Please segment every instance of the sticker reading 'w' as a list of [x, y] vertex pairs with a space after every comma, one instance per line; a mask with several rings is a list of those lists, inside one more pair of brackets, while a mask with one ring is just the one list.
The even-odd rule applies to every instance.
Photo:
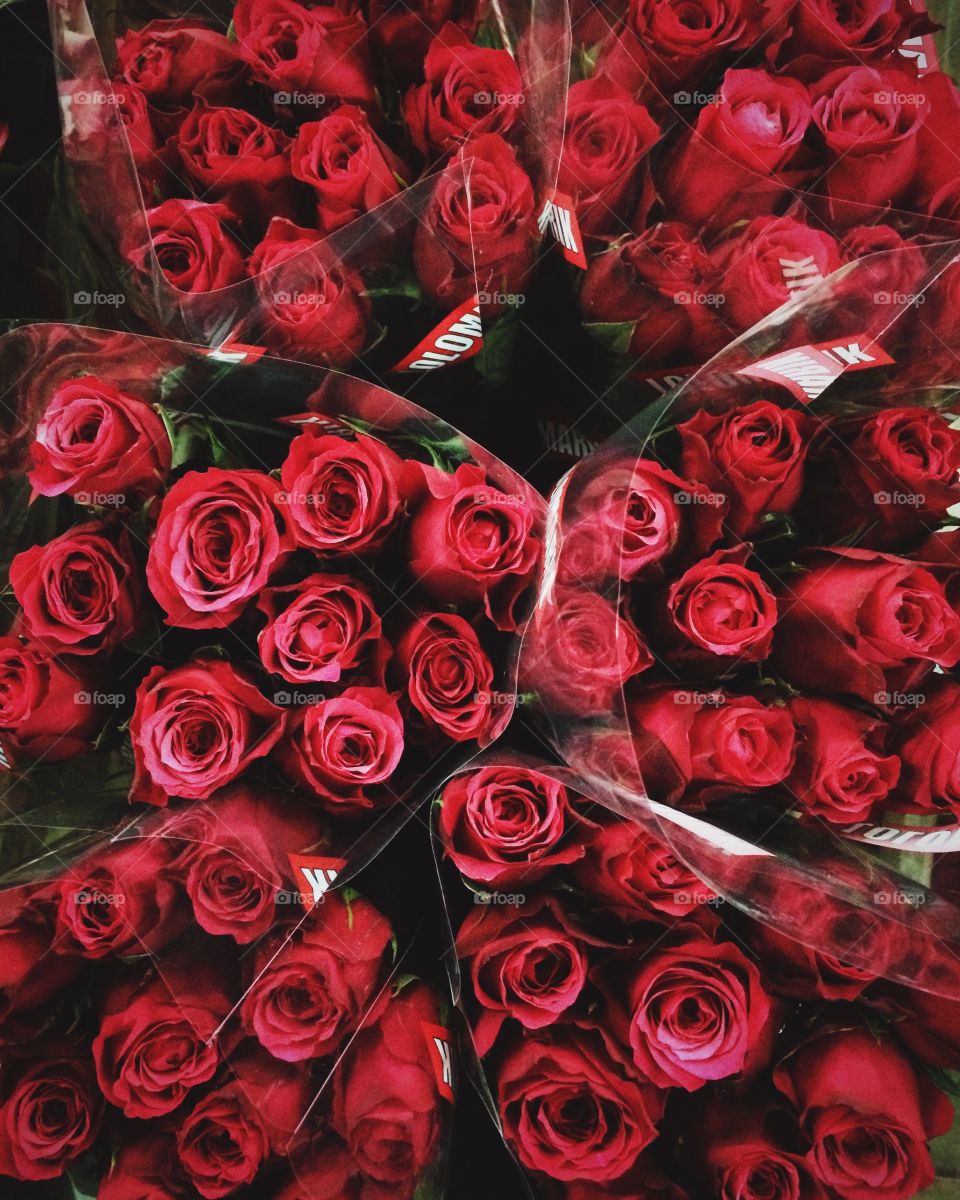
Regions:
[[301, 893], [305, 907], [309, 910], [322, 901], [324, 895], [335, 882], [345, 865], [345, 861], [341, 859], [294, 855], [288, 856], [295, 879], [298, 884], [306, 884], [309, 890]]

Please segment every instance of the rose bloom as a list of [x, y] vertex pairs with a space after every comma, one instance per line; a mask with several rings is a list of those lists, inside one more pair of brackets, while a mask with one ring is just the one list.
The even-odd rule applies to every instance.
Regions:
[[250, 981], [239, 1012], [245, 1032], [255, 1037], [271, 1055], [288, 1063], [332, 1055], [359, 1025], [379, 992], [392, 931], [388, 922], [366, 899], [354, 898], [347, 902], [338, 891], [330, 891], [316, 910], [294, 930], [280, 928], [272, 939], [260, 943], [250, 964]]
[[51, 1179], [62, 1175], [69, 1166], [92, 1146], [99, 1132], [104, 1107], [89, 1062], [71, 1058], [35, 1061], [11, 1084], [6, 1079], [5, 1098], [0, 1109], [0, 1174], [22, 1181]]
[[22, 1043], [38, 1033], [49, 1017], [48, 1006], [64, 994], [75, 981], [83, 965], [81, 958], [71, 954], [67, 945], [57, 942], [59, 953], [51, 953], [56, 936], [55, 913], [55, 891], [45, 885], [28, 884], [0, 890], [0, 1044]]
[[115, 75], [120, 93], [126, 83], [140, 89], [152, 104], [164, 109], [182, 108], [198, 94], [198, 88], [233, 72], [238, 64], [237, 47], [225, 36], [199, 20], [181, 18], [170, 20], [152, 20], [138, 30], [126, 30], [118, 40]]
[[572, 863], [585, 855], [582, 836], [569, 836], [578, 820], [571, 794], [562, 782], [530, 766], [483, 766], [455, 775], [444, 788], [438, 810], [438, 831], [448, 857], [469, 880], [493, 884], [501, 888], [537, 882], [557, 866]]
[[145, 283], [149, 283], [153, 274], [154, 255], [164, 278], [177, 290], [187, 293], [203, 293], [232, 285], [245, 276], [244, 260], [238, 245], [226, 228], [233, 215], [223, 204], [210, 204], [190, 199], [170, 199], [146, 211], [146, 228], [142, 228], [138, 216], [131, 219], [122, 238], [121, 254]]
[[189, 472], [180, 478], [164, 497], [151, 543], [146, 571], [149, 588], [166, 613], [166, 624], [194, 629], [223, 627], [232, 623], [281, 566], [294, 548], [294, 539], [277, 481], [260, 471], [211, 469]]
[[476, 0], [408, 0], [400, 10], [388, 0], [370, 0], [368, 8], [372, 49], [377, 61], [385, 61], [399, 80], [408, 81], [422, 77], [425, 58], [435, 37], [447, 22], [454, 22], [470, 34], [475, 30], [477, 22]]
[[915, 33], [923, 32], [924, 16], [912, 7], [909, 0], [870, 0], [852, 9], [834, 7], [830, 0], [809, 0], [804, 4], [796, 6], [790, 10], [788, 35], [779, 47], [778, 61], [788, 60], [791, 73], [800, 70], [822, 73], [824, 60], [848, 63], [854, 58], [861, 63], [891, 55]]
[[101, 1179], [97, 1200], [179, 1200], [181, 1181], [175, 1177], [175, 1143], [171, 1135], [154, 1133], [147, 1135], [138, 1129], [132, 1141], [116, 1146], [109, 1170]]
[[52, 762], [86, 753], [106, 719], [105, 713], [90, 700], [97, 681], [88, 664], [91, 660], [61, 659], [38, 645], [7, 636], [0, 638], [0, 730], [8, 758], [22, 754], [28, 758], [40, 758]]
[[244, 771], [255, 760], [268, 754], [280, 739], [287, 723], [285, 712], [267, 700], [247, 678], [222, 658], [208, 661], [197, 660], [169, 670], [157, 665], [145, 676], [138, 689], [129, 731], [136, 765], [130, 798], [165, 807], [170, 796], [205, 800]]
[[642, 0], [631, 0], [627, 12], [628, 31], [641, 45], [656, 48], [650, 62], [650, 70], [658, 87], [668, 94], [707, 75], [718, 59], [756, 41], [760, 14], [743, 0], [726, 0], [722, 3], [711, 0]]
[[502, 713], [494, 712], [494, 668], [474, 629], [461, 617], [446, 613], [434, 613], [421, 616], [407, 628], [395, 647], [397, 663], [406, 680], [407, 699], [429, 728], [456, 742], [479, 740], [483, 745], [509, 717], [513, 707], [504, 704]]
[[948, 811], [960, 817], [960, 723], [955, 719], [960, 701], [960, 685], [949, 679], [935, 678], [923, 684], [922, 702], [915, 708], [898, 714], [892, 726], [892, 744], [902, 764], [900, 786], [896, 793], [896, 806], [922, 812]]
[[31, 450], [32, 465], [28, 477], [34, 494], [52, 496], [68, 493], [81, 503], [92, 503], [92, 492], [110, 496], [120, 505], [158, 491], [171, 467], [171, 443], [156, 409], [92, 374], [64, 380], [55, 389], [38, 422]]
[[273, 189], [290, 174], [289, 148], [291, 139], [281, 131], [264, 124], [254, 115], [239, 108], [212, 107], [199, 97], [172, 142], [187, 174], [202, 194], [218, 197], [241, 185]]

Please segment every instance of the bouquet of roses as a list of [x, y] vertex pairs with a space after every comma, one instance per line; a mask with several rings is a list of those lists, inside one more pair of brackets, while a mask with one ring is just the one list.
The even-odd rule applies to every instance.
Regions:
[[[861, 1200], [870, 1195], [907, 1200], [930, 1184], [950, 1145], [930, 1141], [950, 1131], [959, 1048], [949, 1015], [957, 1012], [956, 912], [917, 885], [846, 853], [818, 863], [827, 892], [815, 874], [804, 882], [770, 867], [763, 853], [729, 840], [722, 846], [700, 822], [672, 827], [686, 839], [683, 858], [651, 831], [597, 802], [570, 770], [495, 753], [461, 771], [443, 788], [435, 807], [436, 834], [451, 877], [447, 894], [456, 932], [452, 977], [469, 1025], [481, 1092], [538, 1197], [559, 1198], [641, 1197], [645, 1200]], [[750, 878], [768, 906], [759, 920], [745, 914], [690, 868], [697, 856], [727, 880]], [[803, 908], [808, 945], [776, 930], [779, 907]], [[952, 945], [936, 937], [927, 899], [953, 934]], [[934, 995], [891, 980], [913, 970]]]

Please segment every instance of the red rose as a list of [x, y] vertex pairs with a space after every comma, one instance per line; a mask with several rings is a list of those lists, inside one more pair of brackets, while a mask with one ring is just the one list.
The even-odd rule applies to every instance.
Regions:
[[466, 34], [455, 24], [447, 23], [431, 41], [423, 65], [425, 83], [410, 89], [403, 100], [403, 114], [412, 142], [422, 155], [433, 158], [448, 150], [479, 128], [488, 133], [506, 134], [516, 123], [524, 99], [522, 78], [516, 64], [508, 51], [474, 45]]
[[386, 61], [399, 79], [410, 80], [419, 77], [423, 70], [425, 58], [435, 36], [448, 21], [456, 22], [469, 33], [475, 29], [477, 17], [475, 0], [407, 0], [402, 8], [398, 8], [388, 0], [370, 0], [368, 7], [371, 43], [379, 61]]
[[259, 653], [265, 669], [292, 683], [337, 683], [344, 673], [355, 671], [370, 657], [379, 657], [383, 646], [381, 621], [367, 588], [352, 577], [314, 573], [298, 583], [269, 588], [260, 593], [256, 607], [267, 616], [267, 623], [258, 638]]
[[117, 115], [123, 127], [131, 155], [142, 187], [148, 190], [152, 187], [158, 187], [167, 174], [167, 162], [161, 148], [161, 141], [153, 127], [152, 106], [145, 93], [138, 87], [125, 83], [119, 93], [114, 91]]
[[259, 82], [280, 91], [274, 98], [276, 103], [289, 104], [294, 102], [283, 93], [300, 92], [362, 103], [374, 101], [374, 89], [366, 39], [367, 27], [359, 8], [349, 0], [304, 5], [292, 0], [238, 0], [233, 17], [238, 50]]
[[468, 879], [504, 887], [537, 882], [555, 867], [576, 861], [585, 855], [582, 837], [569, 836], [578, 819], [567, 787], [558, 780], [529, 766], [483, 766], [455, 775], [444, 789], [439, 803], [438, 830], [448, 856]]
[[493, 711], [494, 668], [474, 629], [461, 617], [446, 613], [434, 613], [420, 617], [409, 626], [396, 645], [396, 660], [406, 679], [406, 690], [409, 701], [427, 724], [455, 742], [479, 740], [483, 744], [501, 721], [509, 720], [510, 706], [504, 705], [502, 714]]
[[272, 219], [265, 236], [253, 252], [248, 263], [249, 273], [254, 276], [260, 309], [259, 317], [265, 342], [278, 353], [333, 367], [346, 365], [365, 347], [369, 336], [371, 307], [361, 277], [325, 248], [314, 231], [302, 229], [283, 217]]
[[525, 658], [522, 664], [523, 686], [536, 692], [541, 702], [555, 711], [581, 718], [605, 713], [615, 706], [627, 681], [653, 666], [654, 659], [632, 622], [619, 614], [605, 598], [597, 593], [558, 588], [550, 606], [536, 614], [525, 644]]
[[397, 767], [404, 749], [404, 725], [397, 702], [391, 694], [379, 687], [348, 687], [340, 694], [299, 710], [292, 720], [289, 741], [281, 752], [284, 766], [294, 781], [316, 795], [331, 813], [352, 814], [391, 802], [396, 797], [387, 784]]
[[293, 176], [310, 186], [316, 198], [317, 226], [321, 233], [329, 234], [401, 192], [409, 172], [403, 163], [373, 131], [366, 113], [356, 106], [343, 105], [319, 120], [301, 125], [291, 148], [290, 163]]
[[797, 410], [783, 408], [769, 401], [760, 400], [723, 414], [711, 414], [704, 408], [678, 427], [681, 443], [681, 470], [684, 475], [726, 495], [731, 503], [724, 522], [736, 537], [745, 537], [759, 529], [766, 514], [790, 512], [798, 501], [804, 480], [805, 459], [813, 424], [809, 416]]
[[92, 374], [65, 380], [56, 387], [39, 421], [31, 448], [32, 465], [28, 477], [35, 494], [53, 496], [67, 493], [83, 504], [93, 503], [97, 492], [121, 505], [157, 491], [171, 468], [171, 446], [162, 421], [155, 409]]
[[236, 283], [245, 276], [244, 259], [236, 242], [224, 226], [232, 220], [231, 212], [222, 204], [210, 204], [190, 199], [170, 199], [146, 211], [146, 229], [142, 227], [138, 219], [131, 220], [122, 240], [122, 256], [148, 285], [152, 277], [154, 256], [164, 277], [175, 288], [184, 293], [204, 293]]
[[158, 1118], [177, 1109], [194, 1087], [212, 1080], [222, 1055], [216, 1034], [232, 1009], [232, 1001], [216, 973], [206, 969], [184, 970], [165, 964], [162, 975], [152, 972], [138, 980], [116, 983], [107, 994], [100, 1029], [92, 1045], [97, 1078], [105, 1099], [129, 1117]]
[[795, 754], [793, 724], [789, 713], [782, 707], [767, 707], [752, 696], [736, 697], [719, 690], [704, 693], [668, 685], [644, 688], [631, 699], [627, 710], [639, 771], [649, 795], [657, 801], [702, 804], [720, 796], [780, 785], [792, 768]]
[[93, 1145], [99, 1131], [103, 1110], [103, 1099], [98, 1093], [92, 1071], [87, 1063], [72, 1059], [33, 1062], [16, 1080], [0, 1108], [0, 1174], [20, 1180], [40, 1180], [58, 1177]]
[[535, 516], [527, 496], [503, 494], [490, 484], [483, 469], [464, 462], [452, 475], [427, 466], [423, 468], [428, 493], [414, 512], [409, 528], [409, 569], [426, 592], [435, 599], [458, 607], [483, 603], [486, 613], [500, 630], [514, 630], [517, 626], [516, 607], [518, 599], [531, 583], [540, 544], [534, 533]]
[[762, 70], [729, 70], [724, 74], [718, 96], [699, 111], [694, 129], [669, 158], [664, 170], [663, 185], [671, 217], [697, 227], [710, 223], [725, 225], [770, 211], [791, 184], [799, 181], [800, 172], [787, 170], [801, 149], [812, 116], [808, 90], [794, 78], [773, 76]]
[[417, 227], [414, 243], [414, 264], [417, 278], [429, 302], [446, 311], [475, 296], [520, 293], [533, 260], [536, 233], [535, 202], [531, 180], [517, 162], [516, 152], [497, 134], [480, 134], [471, 139], [440, 173], [425, 211]]
[[896, 50], [907, 42], [913, 33], [925, 33], [923, 16], [906, 0], [870, 0], [855, 9], [849, 10], [835, 7], [830, 0], [808, 0], [804, 4], [792, 6], [788, 14], [789, 33], [779, 48], [778, 61], [789, 61], [790, 72], [805, 69], [822, 74], [824, 60], [848, 63], [854, 58], [861, 63], [894, 55]]
[[588, 238], [619, 232], [619, 227], [630, 222], [636, 208], [650, 188], [648, 167], [644, 160], [660, 136], [660, 129], [645, 107], [634, 100], [631, 94], [611, 79], [601, 75], [572, 84], [568, 94], [563, 139], [563, 150], [557, 184], [558, 189], [574, 198], [580, 232]]
[[164, 497], [150, 547], [146, 573], [151, 592], [166, 612], [166, 624], [194, 629], [225, 627], [233, 622], [281, 566], [294, 547], [293, 534], [284, 512], [278, 481], [258, 471], [209, 468], [204, 471], [192, 471], [181, 477]]
[[30, 885], [0, 889], [0, 1044], [21, 1043], [37, 1033], [46, 1020], [45, 1007], [65, 994], [79, 973], [82, 964], [80, 959], [71, 955], [67, 946], [60, 946], [61, 953], [52, 953], [55, 936], [55, 897], [52, 889]]
[[281, 470], [284, 498], [300, 544], [322, 554], [368, 554], [379, 550], [397, 525], [410, 489], [403, 461], [381, 441], [361, 434], [353, 441], [309, 428], [293, 440]]
[[274, 189], [290, 174], [289, 154], [290, 138], [281, 131], [266, 125], [255, 116], [239, 108], [210, 106], [200, 97], [172, 141], [185, 171], [202, 195], [220, 197], [241, 186]]
[[499, 1068], [497, 1101], [505, 1138], [524, 1166], [558, 1180], [589, 1180], [596, 1184], [617, 1179], [632, 1167], [642, 1150], [658, 1136], [655, 1126], [663, 1114], [663, 1093], [645, 1080], [639, 1078], [618, 1047], [600, 1030], [564, 1026], [552, 1031], [549, 1039], [523, 1038], [504, 1055]]
[[109, 1173], [104, 1176], [100, 1183], [97, 1200], [179, 1200], [180, 1193], [179, 1182], [174, 1180], [175, 1144], [172, 1137], [154, 1134], [148, 1137], [137, 1129], [132, 1142], [116, 1147]]
[[881, 707], [889, 707], [891, 693], [908, 692], [936, 665], [951, 667], [960, 659], [960, 620], [948, 602], [942, 586], [931, 572], [905, 559], [867, 550], [837, 547], [815, 551], [802, 575], [796, 576], [779, 600], [781, 613], [774, 649], [777, 666], [791, 683], [824, 691], [853, 694]]
[[284, 732], [286, 713], [266, 699], [248, 679], [225, 660], [191, 661], [170, 671], [157, 665], [145, 676], [138, 689], [129, 731], [136, 767], [130, 798], [165, 807], [169, 796], [205, 800], [244, 771], [255, 760], [268, 754]]
[[152, 20], [138, 30], [128, 30], [117, 41], [116, 78], [139, 89], [155, 104], [167, 109], [176, 109], [191, 101], [200, 86], [234, 71], [237, 65], [237, 48], [227, 37], [200, 21], [182, 18], [171, 20]]
[[140, 579], [126, 531], [113, 541], [104, 535], [100, 523], [90, 522], [73, 527], [44, 545], [35, 545], [15, 556], [9, 568], [10, 585], [23, 611], [23, 631], [40, 645], [59, 653], [89, 655], [109, 652], [133, 634], [139, 622]]
[[778, 614], [777, 603], [773, 594], [758, 573], [747, 566], [752, 548], [743, 545], [717, 551], [686, 570], [667, 590], [666, 605], [669, 623], [667, 636], [675, 648], [671, 656], [676, 660], [700, 665], [707, 669], [727, 670], [732, 663], [761, 661], [769, 654]]
[[19, 754], [52, 762], [86, 753], [106, 720], [102, 710], [90, 701], [94, 678], [83, 660], [61, 660], [39, 646], [9, 636], [0, 638], [0, 728], [8, 757]]
[[838, 825], [850, 824], [868, 817], [872, 810], [884, 802], [900, 776], [900, 763], [896, 755], [884, 755], [885, 727], [873, 717], [829, 700], [796, 696], [788, 705], [797, 733], [795, 766], [785, 784], [806, 812]]
[[900, 786], [896, 794], [898, 806], [923, 812], [948, 811], [960, 817], [960, 724], [957, 720], [957, 705], [960, 700], [960, 685], [948, 679], [931, 679], [924, 685], [924, 694], [917, 697], [918, 705], [898, 714], [893, 726], [893, 747], [902, 764]]
[[774, 1074], [774, 1082], [799, 1112], [801, 1125], [813, 1146], [806, 1157], [816, 1177], [842, 1200], [906, 1200], [933, 1183], [934, 1173], [925, 1141], [949, 1130], [953, 1118], [952, 1105], [927, 1077], [917, 1072], [892, 1040], [882, 1039], [867, 1029], [829, 1029], [811, 1037], [781, 1063]]
[[481, 1009], [472, 1027], [477, 1053], [482, 1057], [491, 1049], [505, 1021], [512, 1018], [528, 1029], [541, 1029], [552, 1024], [577, 1001], [587, 982], [587, 934], [576, 927], [554, 895], [541, 895], [512, 911], [508, 909], [482, 905], [467, 917], [456, 936], [456, 955], [468, 965], [473, 997]]
[[922, 248], [917, 242], [906, 239], [893, 226], [881, 224], [858, 226], [844, 233], [843, 248], [849, 261], [859, 260], [855, 283], [857, 287], [872, 287], [875, 291], [875, 303], [905, 304], [908, 297], [917, 295], [922, 289], [927, 266]]
[[642, 45], [652, 48], [650, 69], [657, 85], [668, 96], [680, 86], [694, 82], [708, 73], [720, 57], [755, 42], [764, 17], [761, 6], [747, 0], [646, 0], [631, 0], [627, 14], [627, 30]]
[[294, 931], [281, 928], [273, 939], [259, 944], [250, 972], [251, 981], [239, 1010], [244, 1029], [275, 1057], [290, 1063], [326, 1056], [338, 1050], [348, 1035], [356, 1030], [377, 997], [392, 932], [387, 920], [364, 898], [344, 899], [338, 891], [326, 892], [322, 904], [309, 913]]
[[681, 932], [666, 942], [658, 942], [631, 973], [625, 998], [630, 1016], [630, 1042], [637, 1067], [648, 1078], [663, 1087], [679, 1087], [692, 1092], [707, 1083], [758, 1069], [767, 1055], [773, 1035], [772, 1022], [773, 1009], [756, 966], [731, 942], [713, 942], [708, 934], [698, 930]]

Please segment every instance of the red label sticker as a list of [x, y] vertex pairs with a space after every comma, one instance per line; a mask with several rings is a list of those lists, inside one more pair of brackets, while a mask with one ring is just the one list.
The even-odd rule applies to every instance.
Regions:
[[943, 853], [960, 851], [960, 825], [956, 824], [937, 828], [884, 826], [862, 822], [842, 829], [843, 836], [855, 841], [884, 848], [922, 853]]
[[274, 418], [276, 423], [301, 427], [308, 425], [325, 434], [340, 434], [354, 432], [346, 422], [317, 413], [304, 412], [304, 413], [296, 414]]
[[560, 192], [554, 192], [545, 202], [538, 219], [538, 227], [542, 233], [550, 232], [555, 240], [560, 245], [563, 256], [566, 260], [583, 269], [587, 269], [587, 261], [572, 198]]
[[421, 1022], [421, 1026], [427, 1046], [434, 1072], [438, 1090], [442, 1097], [452, 1102], [454, 1098], [453, 1085], [453, 1062], [452, 1041], [450, 1033], [445, 1027]]
[[782, 385], [800, 400], [807, 401], [818, 398], [832, 383], [844, 373], [892, 363], [892, 359], [877, 344], [864, 337], [860, 339], [826, 342], [815, 345], [806, 345], [763, 359], [752, 365], [741, 369], [736, 373]]
[[264, 356], [267, 352], [265, 347], [260, 347], [231, 341], [228, 337], [219, 347], [207, 349], [204, 352], [207, 356], [223, 362], [239, 364], [244, 363], [252, 363]]
[[479, 297], [475, 296], [458, 307], [392, 369], [396, 371], [431, 370], [468, 359], [482, 349], [483, 341]]
[[13, 769], [13, 760], [4, 742], [0, 739], [0, 769], [9, 771]]
[[324, 894], [334, 883], [346, 864], [345, 859], [296, 855], [290, 854], [288, 857], [295, 880], [300, 887], [304, 905], [309, 911], [322, 901]]

